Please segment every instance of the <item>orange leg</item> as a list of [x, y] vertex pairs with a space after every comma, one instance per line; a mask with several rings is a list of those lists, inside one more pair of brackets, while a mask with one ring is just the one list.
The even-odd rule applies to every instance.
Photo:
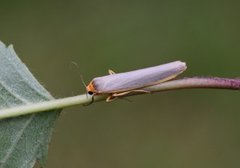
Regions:
[[113, 70], [109, 69], [108, 72], [110, 75], [116, 74]]
[[132, 93], [152, 93], [149, 91], [145, 90], [141, 89], [143, 90], [140, 89], [138, 90], [134, 90], [118, 93], [114, 93], [109, 96], [106, 100], [106, 102], [110, 102], [114, 100], [119, 97]]
[[118, 97], [114, 97], [111, 95], [107, 97], [106, 102], [111, 102], [117, 98]]
[[149, 91], [145, 90], [141, 89], [143, 90], [140, 89], [138, 90], [133, 90], [119, 93], [113, 93], [112, 95], [113, 97], [117, 97], [126, 95], [130, 93], [152, 93]]

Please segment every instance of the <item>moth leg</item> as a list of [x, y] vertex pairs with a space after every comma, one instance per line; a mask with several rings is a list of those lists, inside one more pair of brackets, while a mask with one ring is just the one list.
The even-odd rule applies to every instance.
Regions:
[[111, 95], [114, 97], [117, 97], [126, 95], [130, 93], [151, 93], [151, 92], [146, 90], [140, 89], [138, 90], [133, 90], [119, 93], [115, 93]]
[[132, 92], [133, 91], [127, 91], [125, 92], [117, 93], [113, 93], [112, 96], [115, 97], [123, 96], [128, 94]]
[[107, 97], [106, 102], [110, 102], [114, 101], [117, 97], [115, 97], [111, 95]]
[[148, 91], [143, 89], [139, 89], [138, 90], [134, 90], [130, 91], [132, 92], [135, 93], [133, 92], [138, 93], [151, 93], [151, 91]]
[[117, 93], [114, 93], [107, 97], [106, 102], [110, 102], [114, 100], [119, 97], [121, 98], [121, 96], [127, 95], [131, 93], [151, 93], [151, 92], [146, 90], [141, 89], [135, 90], [134, 90]]
[[111, 95], [112, 96], [107, 97], [106, 102], [111, 102], [117, 99], [117, 98], [125, 100], [129, 102], [130, 102], [132, 101], [124, 97], [114, 97]]
[[109, 69], [108, 72], [110, 75], [116, 74], [113, 70]]

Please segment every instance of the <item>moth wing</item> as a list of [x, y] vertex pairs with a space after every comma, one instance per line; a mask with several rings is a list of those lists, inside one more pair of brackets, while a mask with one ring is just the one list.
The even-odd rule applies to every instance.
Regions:
[[157, 66], [138, 70], [122, 73], [114, 74], [96, 78], [93, 79], [93, 83], [96, 90], [100, 93], [110, 93], [126, 91], [145, 87], [160, 83], [172, 79], [181, 73], [185, 70], [186, 70], [186, 66], [185, 63], [179, 61], [175, 61], [177, 62], [174, 62]]

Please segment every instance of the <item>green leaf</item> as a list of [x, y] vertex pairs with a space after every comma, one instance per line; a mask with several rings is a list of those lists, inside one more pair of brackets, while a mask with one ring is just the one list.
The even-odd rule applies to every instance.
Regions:
[[[32, 168], [37, 160], [39, 161], [42, 166], [45, 164], [48, 150], [48, 146], [53, 129], [54, 124], [61, 110], [53, 110], [48, 112], [28, 115], [8, 119], [0, 120], [0, 168]], [[7, 47], [0, 41], [0, 109], [4, 109], [49, 100], [54, 99], [38, 82], [33, 76], [27, 68], [21, 61], [16, 54], [12, 46]]]

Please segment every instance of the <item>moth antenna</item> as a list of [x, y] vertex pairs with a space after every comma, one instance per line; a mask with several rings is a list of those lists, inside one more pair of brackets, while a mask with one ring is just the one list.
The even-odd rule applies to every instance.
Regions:
[[87, 86], [85, 82], [84, 81], [83, 75], [80, 75], [81, 81], [85, 88], [86, 92], [86, 97], [89, 98], [88, 91], [87, 90]]
[[[87, 90], [87, 86], [84, 79], [82, 74], [80, 72], [80, 76], [81, 82], [84, 86], [86, 91], [86, 97], [89, 98], [89, 95]], [[93, 103], [94, 101], [94, 93], [91, 97], [91, 102], [83, 105], [83, 106], [87, 106]], [[71, 63], [77, 68], [80, 69], [78, 64], [76, 62], [72, 61]]]
[[83, 75], [80, 75], [81, 81], [82, 83], [85, 87], [86, 89], [87, 86], [85, 82], [84, 81]]
[[79, 66], [76, 62], [72, 61], [71, 63], [77, 68], [79, 69]]
[[[85, 87], [86, 89], [86, 82], [85, 84], [83, 76], [80, 72], [80, 76], [81, 82]], [[80, 69], [79, 65], [75, 62], [74, 61], [70, 62], [78, 69]]]
[[[86, 95], [88, 99], [88, 95], [86, 87], [87, 87], [86, 82], [85, 84], [83, 76], [80, 72], [80, 76], [81, 82], [85, 88], [86, 92]], [[75, 62], [74, 61], [70, 62], [78, 69], [80, 69], [79, 65]]]

